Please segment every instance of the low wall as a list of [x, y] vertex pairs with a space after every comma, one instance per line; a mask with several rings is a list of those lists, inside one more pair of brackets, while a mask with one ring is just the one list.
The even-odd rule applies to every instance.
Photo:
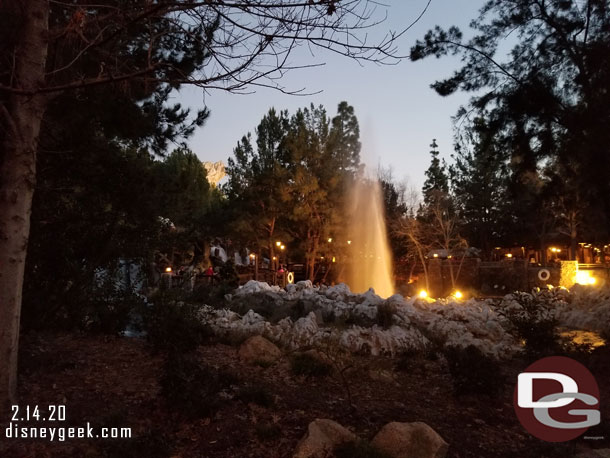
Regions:
[[[452, 260], [430, 259], [428, 263], [429, 294], [434, 297], [444, 297], [450, 295], [456, 289], [467, 291], [473, 291], [487, 295], [496, 295], [500, 296], [515, 290], [528, 291], [536, 287], [543, 287], [548, 285], [569, 287], [573, 286], [577, 265], [577, 261], [564, 261], [557, 265], [550, 267], [533, 266], [521, 259], [508, 259], [496, 262], [482, 262], [476, 258], [466, 258], [462, 263], [460, 268], [460, 261]], [[455, 280], [455, 288], [451, 279], [451, 270]], [[424, 282], [420, 280], [419, 284], [423, 288]]]

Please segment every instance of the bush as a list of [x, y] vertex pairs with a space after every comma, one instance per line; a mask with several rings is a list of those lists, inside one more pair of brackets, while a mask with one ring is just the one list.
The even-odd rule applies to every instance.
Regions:
[[512, 332], [516, 337], [522, 341], [527, 357], [531, 359], [537, 359], [543, 356], [555, 354], [559, 351], [558, 336], [556, 328], [557, 324], [552, 303], [552, 299], [547, 292], [542, 292], [536, 295], [518, 292], [503, 300], [498, 311], [507, 318]]
[[213, 335], [211, 328], [201, 322], [197, 315], [198, 307], [194, 305], [169, 300], [165, 295], [161, 294], [155, 298], [154, 305], [148, 308], [145, 317], [145, 327], [148, 338], [155, 350], [165, 350], [175, 353], [184, 353], [192, 350], [203, 343]]
[[231, 374], [199, 363], [193, 355], [174, 355], [168, 358], [164, 367], [164, 373], [161, 380], [161, 393], [172, 408], [192, 418], [199, 418], [210, 415], [219, 408], [221, 401], [220, 392], [229, 389], [239, 380]]
[[227, 302], [224, 297], [235, 289], [224, 283], [218, 284], [203, 284], [197, 285], [188, 297], [187, 300], [189, 302], [208, 305], [218, 309], [226, 308]]
[[81, 329], [88, 332], [116, 335], [126, 330], [127, 326], [135, 322], [135, 317], [139, 315], [144, 308], [146, 303], [145, 299], [141, 296], [131, 292], [120, 293], [119, 291], [111, 295], [95, 296], [91, 297], [88, 301], [82, 304], [82, 311], [84, 315], [81, 322]]
[[390, 456], [384, 452], [381, 451], [366, 441], [356, 441], [352, 442], [346, 442], [336, 446], [333, 452], [336, 458], [390, 458]]
[[293, 356], [290, 362], [292, 372], [296, 375], [303, 375], [309, 377], [318, 377], [330, 375], [332, 371], [331, 365], [308, 353], [301, 353]]
[[471, 345], [465, 348], [457, 347], [445, 347], [444, 352], [452, 378], [454, 391], [456, 395], [465, 395], [470, 394], [494, 396], [500, 392], [505, 382], [499, 363], [485, 354], [475, 346]]

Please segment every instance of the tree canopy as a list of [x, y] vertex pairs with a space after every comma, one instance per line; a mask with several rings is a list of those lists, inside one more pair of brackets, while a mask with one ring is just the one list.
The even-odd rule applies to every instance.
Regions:
[[[507, 167], [507, 198], [515, 203], [511, 209], [517, 227], [523, 228], [522, 235], [535, 234], [542, 245], [550, 233], [558, 231], [557, 221], [567, 220], [572, 244], [579, 236], [601, 241], [607, 239], [610, 213], [610, 186], [607, 173], [610, 167], [608, 122], [610, 118], [609, 98], [610, 4], [607, 0], [563, 1], [490, 0], [481, 8], [479, 17], [471, 23], [476, 35], [467, 40], [456, 26], [445, 30], [437, 26], [411, 48], [412, 61], [432, 56], [460, 55], [464, 64], [450, 76], [431, 85], [441, 96], [460, 91], [473, 92], [470, 106], [459, 111], [457, 120], [463, 128], [482, 134], [482, 146], [473, 154], [486, 155], [493, 151], [498, 168]], [[505, 57], [500, 52], [510, 46], [510, 51]], [[483, 134], [480, 119], [486, 120]]]

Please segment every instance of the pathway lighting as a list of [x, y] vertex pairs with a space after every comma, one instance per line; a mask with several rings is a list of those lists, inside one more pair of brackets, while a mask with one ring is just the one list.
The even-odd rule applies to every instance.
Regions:
[[590, 272], [588, 271], [577, 271], [575, 279], [575, 283], [582, 285], [592, 285], [596, 284], [596, 278], [592, 276]]

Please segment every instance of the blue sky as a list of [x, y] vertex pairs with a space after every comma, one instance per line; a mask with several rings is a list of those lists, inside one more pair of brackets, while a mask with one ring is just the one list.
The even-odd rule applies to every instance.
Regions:
[[[378, 163], [391, 168], [394, 178], [405, 180], [420, 190], [424, 180], [424, 172], [429, 164], [429, 144], [436, 137], [442, 156], [448, 159], [453, 149], [453, 128], [451, 119], [460, 105], [467, 103], [469, 96], [463, 93], [442, 98], [429, 87], [434, 80], [450, 75], [459, 65], [459, 59], [447, 57], [439, 60], [430, 58], [417, 62], [403, 61], [395, 66], [382, 66], [369, 63], [360, 64], [341, 56], [320, 52], [313, 57], [299, 52], [292, 60], [296, 64], [325, 62], [323, 67], [296, 70], [286, 75], [282, 82], [285, 87], [292, 89], [306, 88], [308, 92], [324, 91], [312, 96], [290, 96], [271, 89], [257, 89], [255, 94], [240, 95], [217, 91], [203, 95], [202, 89], [191, 87], [183, 89], [176, 100], [195, 109], [207, 106], [211, 112], [210, 118], [189, 140], [189, 145], [202, 161], [226, 161], [239, 139], [248, 131], [252, 131], [269, 108], [288, 109], [291, 113], [311, 103], [324, 105], [332, 117], [339, 102], [344, 100], [353, 105], [360, 123], [363, 160], [375, 167]], [[400, 54], [407, 55], [411, 45], [435, 25], [445, 27], [458, 24], [465, 32], [471, 19], [475, 18], [484, 0], [432, 0], [429, 9], [419, 22], [399, 41]], [[388, 20], [379, 26], [382, 33], [388, 29], [399, 30], [411, 23], [426, 5], [427, 0], [390, 0], [388, 4]]]

